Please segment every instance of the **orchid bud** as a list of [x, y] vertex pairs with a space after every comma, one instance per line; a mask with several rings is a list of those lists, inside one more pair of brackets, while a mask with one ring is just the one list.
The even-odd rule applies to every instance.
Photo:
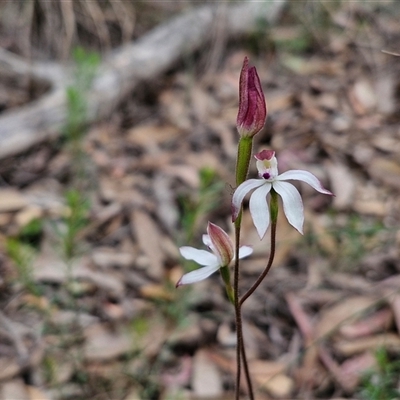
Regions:
[[257, 72], [255, 67], [253, 66], [249, 68], [248, 63], [248, 58], [245, 57], [240, 75], [239, 90], [239, 109], [237, 117], [237, 127], [239, 134], [243, 137], [252, 137], [258, 133], [263, 127], [265, 123], [267, 115], [267, 111], [265, 99]]

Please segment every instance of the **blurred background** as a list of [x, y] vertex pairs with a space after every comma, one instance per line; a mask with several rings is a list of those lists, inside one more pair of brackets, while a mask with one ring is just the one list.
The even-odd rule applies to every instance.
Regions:
[[[245, 55], [257, 68], [268, 104], [268, 123], [255, 139], [255, 151], [275, 149], [281, 171], [302, 168], [315, 174], [336, 197], [329, 198], [297, 183], [305, 205], [304, 237], [290, 227], [281, 211], [278, 227], [277, 252], [271, 272], [243, 309], [244, 333], [257, 399], [394, 399], [400, 397], [400, 110], [400, 7], [397, 1], [322, 1], [204, 2], [188, 1], [80, 0], [69, 1], [27, 0], [0, 3], [0, 399], [155, 399], [228, 399], [233, 397], [235, 369], [235, 341], [234, 314], [218, 275], [189, 287], [174, 288], [182, 274], [198, 266], [179, 257], [179, 245], [199, 247], [209, 219], [233, 234], [230, 213], [237, 143], [238, 79]], [[268, 261], [269, 237], [259, 241], [245, 202], [242, 242], [253, 246], [254, 254], [241, 263], [241, 285], [243, 293], [253, 283]], [[257, 177], [254, 162], [249, 177]]]

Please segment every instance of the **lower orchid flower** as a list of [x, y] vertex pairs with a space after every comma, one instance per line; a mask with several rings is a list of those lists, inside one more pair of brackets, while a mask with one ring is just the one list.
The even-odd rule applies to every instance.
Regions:
[[[232, 242], [227, 233], [222, 228], [210, 222], [209, 221], [207, 229], [207, 234], [203, 235], [203, 243], [208, 247], [210, 251], [202, 250], [187, 246], [184, 246], [179, 249], [182, 256], [183, 257], [188, 260], [192, 260], [203, 266], [203, 267], [185, 274], [181, 278], [176, 285], [176, 287], [201, 281], [205, 279], [221, 268], [228, 267], [234, 258], [234, 247]], [[239, 258], [243, 258], [249, 255], [254, 251], [250, 246], [241, 246], [239, 250]]]
[[307, 183], [320, 193], [329, 195], [333, 195], [330, 191], [326, 190], [315, 176], [309, 172], [301, 170], [290, 170], [279, 175], [278, 172], [278, 164], [275, 156], [275, 152], [271, 150], [264, 150], [254, 155], [260, 179], [249, 179], [239, 185], [233, 195], [232, 202], [232, 218], [234, 222], [238, 218], [244, 198], [251, 190], [256, 189], [250, 198], [249, 207], [252, 218], [260, 239], [264, 237], [270, 223], [270, 212], [266, 197], [270, 193], [272, 189], [281, 196], [283, 205], [284, 212], [289, 223], [303, 235], [304, 214], [302, 201], [299, 191], [290, 183], [284, 181], [289, 180], [299, 180]]

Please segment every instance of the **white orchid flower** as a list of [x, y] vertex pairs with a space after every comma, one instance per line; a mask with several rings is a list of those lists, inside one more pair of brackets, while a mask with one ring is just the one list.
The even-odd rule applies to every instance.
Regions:
[[[182, 247], [179, 249], [182, 256], [183, 257], [188, 260], [192, 260], [203, 266], [203, 267], [185, 274], [181, 278], [176, 285], [176, 287], [201, 281], [205, 279], [222, 267], [227, 267], [234, 260], [234, 245], [226, 232], [218, 226], [208, 221], [207, 233], [202, 238], [204, 243], [211, 251], [202, 250], [187, 246]], [[254, 251], [250, 246], [241, 246], [239, 249], [239, 258], [243, 258], [249, 255]]]
[[330, 191], [326, 190], [315, 176], [309, 172], [301, 170], [290, 170], [279, 175], [278, 172], [278, 164], [275, 156], [275, 152], [271, 150], [263, 150], [254, 156], [257, 160], [256, 164], [260, 179], [251, 179], [247, 180], [238, 186], [233, 195], [232, 202], [232, 218], [234, 222], [239, 215], [244, 197], [252, 190], [256, 189], [250, 198], [249, 207], [252, 219], [261, 240], [264, 236], [270, 223], [270, 215], [269, 206], [266, 198], [272, 189], [281, 196], [283, 205], [284, 212], [289, 223], [303, 235], [304, 214], [302, 201], [299, 191], [290, 183], [284, 181], [289, 180], [296, 180], [306, 182], [316, 190], [321, 193], [329, 195], [333, 195]]

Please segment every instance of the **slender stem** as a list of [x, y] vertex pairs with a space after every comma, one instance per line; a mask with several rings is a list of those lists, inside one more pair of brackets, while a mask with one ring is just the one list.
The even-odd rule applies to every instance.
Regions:
[[[244, 343], [244, 340], [242, 340], [241, 353], [243, 361], [244, 370], [248, 388], [250, 400], [254, 400], [254, 393], [248, 365], [246, 351]], [[243, 328], [241, 325], [242, 332], [241, 333], [243, 339]], [[241, 307], [239, 307], [240, 311], [241, 313]]]
[[252, 151], [253, 139], [250, 137], [241, 137], [239, 141], [238, 148], [237, 156], [236, 171], [236, 185], [238, 186], [246, 180], [248, 173]]
[[236, 334], [236, 362], [237, 366], [236, 371], [235, 399], [235, 400], [239, 400], [240, 388], [241, 366], [241, 349], [243, 345], [241, 311], [239, 300], [239, 252], [240, 236], [241, 216], [241, 212], [235, 222], [235, 253], [234, 276], [234, 302], [235, 312]]
[[[241, 367], [241, 363], [243, 360], [244, 369], [250, 397], [251, 400], [254, 400], [252, 385], [249, 372], [244, 343], [242, 327], [241, 306], [239, 300], [239, 258], [240, 236], [241, 221], [242, 213], [240, 212], [235, 222], [235, 253], [234, 276], [234, 304], [235, 312], [236, 334], [237, 343], [236, 346], [236, 360], [237, 364], [236, 377], [235, 400], [239, 400], [240, 390]], [[246, 180], [248, 172], [252, 150], [252, 145], [253, 141], [251, 137], [241, 137], [239, 141], [238, 148], [236, 170], [236, 185], [238, 186]]]
[[235, 222], [235, 254], [234, 277], [234, 301], [235, 311], [236, 333], [237, 344], [236, 351], [237, 368], [236, 375], [236, 384], [235, 399], [239, 400], [241, 371], [241, 360], [243, 364], [250, 400], [254, 400], [254, 394], [247, 359], [243, 336], [241, 306], [239, 299], [239, 248], [240, 238], [241, 216], [241, 212], [238, 218]]
[[250, 295], [254, 292], [264, 279], [268, 273], [272, 265], [274, 258], [275, 254], [276, 240], [276, 228], [277, 224], [276, 221], [271, 223], [271, 239], [270, 254], [269, 259], [267, 265], [256, 281], [251, 287], [243, 296], [240, 300], [239, 302], [240, 308]]

